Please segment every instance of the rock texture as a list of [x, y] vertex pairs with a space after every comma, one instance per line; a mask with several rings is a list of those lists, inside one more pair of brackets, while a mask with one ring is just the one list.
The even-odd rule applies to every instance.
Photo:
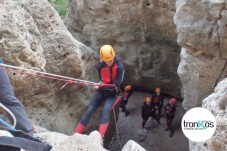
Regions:
[[75, 134], [71, 136], [65, 135], [60, 133], [52, 132], [43, 132], [38, 134], [38, 136], [43, 138], [49, 142], [53, 147], [51, 151], [107, 151], [102, 145], [102, 140], [101, 136], [98, 131], [94, 131], [89, 135]]
[[176, 0], [176, 13], [174, 17], [174, 20], [177, 27], [177, 32], [178, 34], [177, 41], [180, 46], [182, 46], [181, 55], [181, 61], [178, 68], [178, 74], [180, 77], [182, 84], [182, 96], [184, 99], [183, 107], [187, 110], [193, 107], [202, 105], [202, 100], [210, 94], [219, 81], [226, 77], [227, 73], [227, 68], [226, 63], [227, 53], [226, 48], [227, 50], [227, 30], [226, 26], [227, 18], [227, 0], [207, 0], [203, 1], [193, 0], [181, 1], [183, 0]]
[[[177, 6], [174, 18], [177, 28], [178, 36], [177, 40], [178, 44], [182, 46], [181, 55], [181, 61], [178, 68], [178, 73], [182, 82], [182, 97], [184, 98], [183, 107], [187, 110], [196, 106], [201, 106], [207, 108], [215, 115], [217, 123], [217, 128], [213, 137], [207, 141], [202, 143], [190, 142], [189, 148], [192, 151], [218, 150], [223, 151], [227, 149], [226, 142], [226, 126], [227, 122], [226, 113], [227, 109], [226, 86], [227, 79], [223, 80], [227, 74], [226, 57], [227, 59], [227, 39], [226, 35], [227, 31], [226, 25], [227, 21], [227, 0], [204, 0], [206, 1], [191, 0], [185, 1], [177, 0], [176, 5]], [[215, 93], [211, 94], [217, 83], [222, 80], [215, 89]]]
[[175, 12], [175, 1], [163, 0], [118, 0], [112, 1], [104, 0], [100, 1], [88, 0], [83, 1], [77, 0], [69, 0], [69, 14], [67, 23], [67, 27], [74, 37], [92, 48], [98, 52], [101, 45], [108, 43], [114, 46], [116, 52], [122, 59], [125, 69], [125, 78], [124, 82], [134, 84], [136, 88], [153, 89], [158, 86], [162, 88], [162, 91], [176, 96], [180, 96], [181, 84], [176, 72], [180, 60], [179, 55], [179, 48], [176, 42], [175, 26], [173, 20], [173, 16]]
[[131, 140], [127, 142], [124, 146], [122, 150], [123, 151], [147, 151], [135, 142], [136, 141]]
[[203, 107], [209, 110], [213, 113], [216, 118], [217, 126], [216, 131], [212, 137], [212, 138], [207, 141], [200, 143], [190, 142], [189, 145], [191, 151], [223, 151], [227, 150], [227, 132], [226, 134], [227, 126], [227, 79], [226, 77], [223, 81], [219, 82], [215, 89], [213, 93], [203, 100]]
[[[13, 65], [15, 64], [19, 66], [34, 69], [43, 69], [46, 64], [46, 62], [41, 43], [41, 37], [37, 27], [29, 13], [22, 8], [14, 5], [7, 5], [5, 3], [1, 4], [0, 17], [0, 49], [1, 49], [0, 53], [1, 57], [3, 57], [5, 62]], [[27, 86], [34, 82], [36, 79], [32, 78], [22, 75], [16, 77], [13, 81], [18, 87], [22, 87]]]
[[[6, 1], [0, 0], [0, 56], [4, 58], [4, 59], [7, 64], [33, 69], [70, 77], [89, 80], [98, 80], [95, 68], [94, 68], [98, 58], [97, 54], [87, 47], [73, 38], [64, 25], [57, 13], [47, 0], [42, 0], [36, 1], [32, 0], [14, 1]], [[65, 83], [49, 79], [39, 78], [17, 73], [15, 75], [9, 72], [13, 86], [17, 96], [24, 104], [28, 113], [34, 124], [40, 125], [49, 129], [64, 133], [71, 134], [81, 115], [87, 106], [91, 95], [91, 90], [86, 87], [72, 84], [68, 84], [64, 89], [59, 90]]]
[[[50, 132], [39, 127], [35, 127], [40, 131], [36, 135], [42, 138], [47, 142], [53, 146], [51, 147], [53, 147], [51, 151], [108, 151], [101, 145], [103, 144], [103, 140], [101, 137], [101, 136], [98, 131], [94, 131], [89, 134], [90, 135], [75, 134], [71, 136], [70, 136], [63, 134], [54, 132]], [[145, 151], [145, 149], [143, 148], [135, 142], [131, 140], [127, 142], [123, 148], [122, 151]]]

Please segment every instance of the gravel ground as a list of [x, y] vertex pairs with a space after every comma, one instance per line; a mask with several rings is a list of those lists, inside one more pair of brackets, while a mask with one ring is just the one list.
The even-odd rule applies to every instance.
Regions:
[[[169, 137], [169, 131], [163, 131], [166, 127], [166, 121], [164, 117], [160, 118], [161, 125], [157, 124], [155, 120], [150, 118], [149, 119], [144, 127], [147, 129], [147, 133], [144, 133], [141, 128], [142, 119], [141, 114], [141, 107], [144, 101], [146, 96], [151, 96], [147, 93], [138, 92], [134, 92], [129, 99], [129, 103], [127, 105], [128, 110], [129, 108], [130, 113], [128, 117], [124, 117], [125, 113], [120, 112], [119, 117], [117, 124], [118, 133], [119, 135], [115, 135], [112, 140], [109, 147], [110, 151], [121, 151], [123, 146], [127, 143], [128, 140], [133, 140], [139, 144], [148, 151], [188, 151], [189, 149], [188, 139], [184, 135], [181, 129], [181, 120], [184, 114], [184, 111], [180, 102], [178, 102], [175, 117], [173, 124], [175, 133], [174, 133], [173, 137]], [[164, 102], [166, 104], [168, 101], [167, 97]], [[164, 114], [164, 110], [163, 108], [162, 114]], [[118, 137], [119, 136], [119, 140]]]

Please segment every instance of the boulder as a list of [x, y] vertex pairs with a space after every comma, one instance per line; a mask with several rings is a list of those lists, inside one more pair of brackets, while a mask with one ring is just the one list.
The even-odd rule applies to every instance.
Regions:
[[122, 150], [123, 151], [146, 151], [144, 148], [139, 145], [134, 141], [133, 140], [129, 140], [124, 146]]
[[227, 28], [225, 27], [227, 19], [226, 6], [227, 2], [223, 0], [215, 0], [204, 1], [190, 0], [186, 1], [178, 0], [176, 2], [176, 13], [174, 16], [174, 21], [176, 25], [178, 34], [177, 39], [178, 44], [182, 47], [181, 54], [181, 61], [178, 68], [178, 74], [180, 77], [182, 84], [182, 98], [184, 98], [183, 107], [187, 110], [193, 107], [202, 105], [202, 100], [210, 94], [219, 81], [220, 81], [225, 77], [227, 73], [226, 58], [227, 58], [226, 51], [226, 39]]
[[203, 100], [203, 105], [201, 106], [211, 111], [214, 116], [215, 116], [216, 120], [216, 130], [213, 136], [208, 140], [204, 142], [198, 143], [190, 141], [189, 143], [189, 147], [190, 151], [208, 151], [206, 150], [214, 151], [212, 150], [222, 151], [227, 150], [227, 135], [226, 131], [227, 127], [227, 84], [227, 79], [226, 77], [223, 81], [219, 82], [217, 86], [215, 88], [213, 93]]

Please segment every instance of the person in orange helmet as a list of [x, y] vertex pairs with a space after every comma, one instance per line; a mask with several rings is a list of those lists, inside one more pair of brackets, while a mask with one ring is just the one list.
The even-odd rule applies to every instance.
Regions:
[[[100, 86], [96, 86], [94, 88], [95, 91], [88, 108], [81, 118], [79, 123], [74, 131], [76, 133], [83, 133], [91, 117], [96, 110], [102, 103], [102, 102], [106, 102], [104, 104], [102, 116], [99, 127], [99, 132], [103, 138], [105, 134], [109, 124], [110, 113], [113, 106], [119, 95], [119, 88], [122, 82], [124, 75], [124, 67], [120, 60], [115, 56], [115, 52], [112, 46], [110, 45], [105, 45], [100, 48], [100, 56], [101, 60], [103, 60], [98, 63], [98, 71], [101, 82]], [[106, 84], [112, 84], [110, 85], [104, 85]]]
[[176, 110], [177, 102], [176, 98], [172, 98], [168, 101], [170, 102], [164, 107], [165, 111], [165, 112], [167, 127], [165, 130], [166, 131], [170, 130], [170, 135], [168, 136], [172, 137], [174, 133], [173, 127], [172, 126], [172, 122], [174, 118]]
[[142, 130], [143, 128], [144, 132], [147, 132], [146, 128], [145, 130], [145, 125], [147, 121], [149, 118], [150, 117], [154, 118], [157, 122], [159, 125], [160, 123], [160, 122], [154, 111], [154, 109], [152, 105], [152, 102], [151, 97], [146, 97], [145, 101], [141, 109], [142, 111], [142, 115], [141, 113], [143, 121], [142, 122]]
[[128, 102], [129, 97], [130, 97], [133, 92], [132, 87], [131, 85], [126, 85], [125, 90], [125, 91], [122, 98], [121, 99], [120, 108], [122, 108], [122, 112], [125, 112], [125, 116], [126, 118], [129, 114], [129, 112], [126, 108], [126, 106]]
[[154, 105], [155, 115], [157, 110], [158, 110], [158, 117], [160, 120], [161, 115], [161, 111], [163, 107], [164, 98], [162, 93], [161, 95], [161, 89], [160, 88], [156, 88], [155, 91], [155, 93], [152, 97], [153, 103]]

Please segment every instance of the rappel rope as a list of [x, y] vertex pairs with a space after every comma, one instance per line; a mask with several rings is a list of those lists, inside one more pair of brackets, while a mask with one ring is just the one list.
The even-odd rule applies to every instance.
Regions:
[[6, 111], [8, 112], [6, 113], [9, 113], [13, 119], [13, 127], [15, 128], [17, 120], [16, 119], [13, 113], [1, 103], [0, 102], [0, 107], [1, 107]]
[[7, 127], [8, 129], [12, 130], [16, 130], [16, 129], [5, 121], [1, 118], [0, 119], [0, 123], [1, 123]]
[[[17, 72], [30, 75], [40, 77], [47, 78], [55, 80], [63, 81], [66, 82], [65, 85], [62, 86], [61, 89], [65, 87], [67, 84], [72, 83], [82, 84], [85, 85], [98, 86], [101, 84], [93, 82], [90, 81], [77, 79], [69, 77], [63, 76], [58, 75], [45, 72], [38, 71], [36, 70], [28, 69], [20, 67], [4, 64], [1, 64], [0, 62], [0, 66], [6, 67], [4, 68], [0, 68], [0, 70], [5, 70], [13, 72]], [[9, 69], [4, 69], [6, 68], [11, 68]], [[12, 69], [16, 69], [17, 70], [12, 70]]]
[[120, 147], [122, 147], [121, 145], [120, 136], [119, 138], [119, 133], [117, 125], [116, 117], [114, 108], [113, 107], [114, 120], [116, 128], [117, 139]]
[[[6, 67], [4, 68], [0, 68], [0, 70], [5, 70], [11, 72], [25, 74], [33, 76], [35, 76], [49, 79], [61, 81], [65, 82], [65, 84], [59, 89], [63, 89], [66, 85], [71, 84], [78, 84], [83, 85], [96, 86], [100, 86], [101, 84], [99, 83], [92, 82], [90, 81], [77, 79], [69, 77], [53, 74], [30, 69], [19, 67], [0, 63], [0, 66]], [[115, 85], [111, 84], [102, 84], [103, 86], [112, 86], [116, 89], [117, 89]], [[112, 89], [105, 89], [108, 90], [114, 90]]]

